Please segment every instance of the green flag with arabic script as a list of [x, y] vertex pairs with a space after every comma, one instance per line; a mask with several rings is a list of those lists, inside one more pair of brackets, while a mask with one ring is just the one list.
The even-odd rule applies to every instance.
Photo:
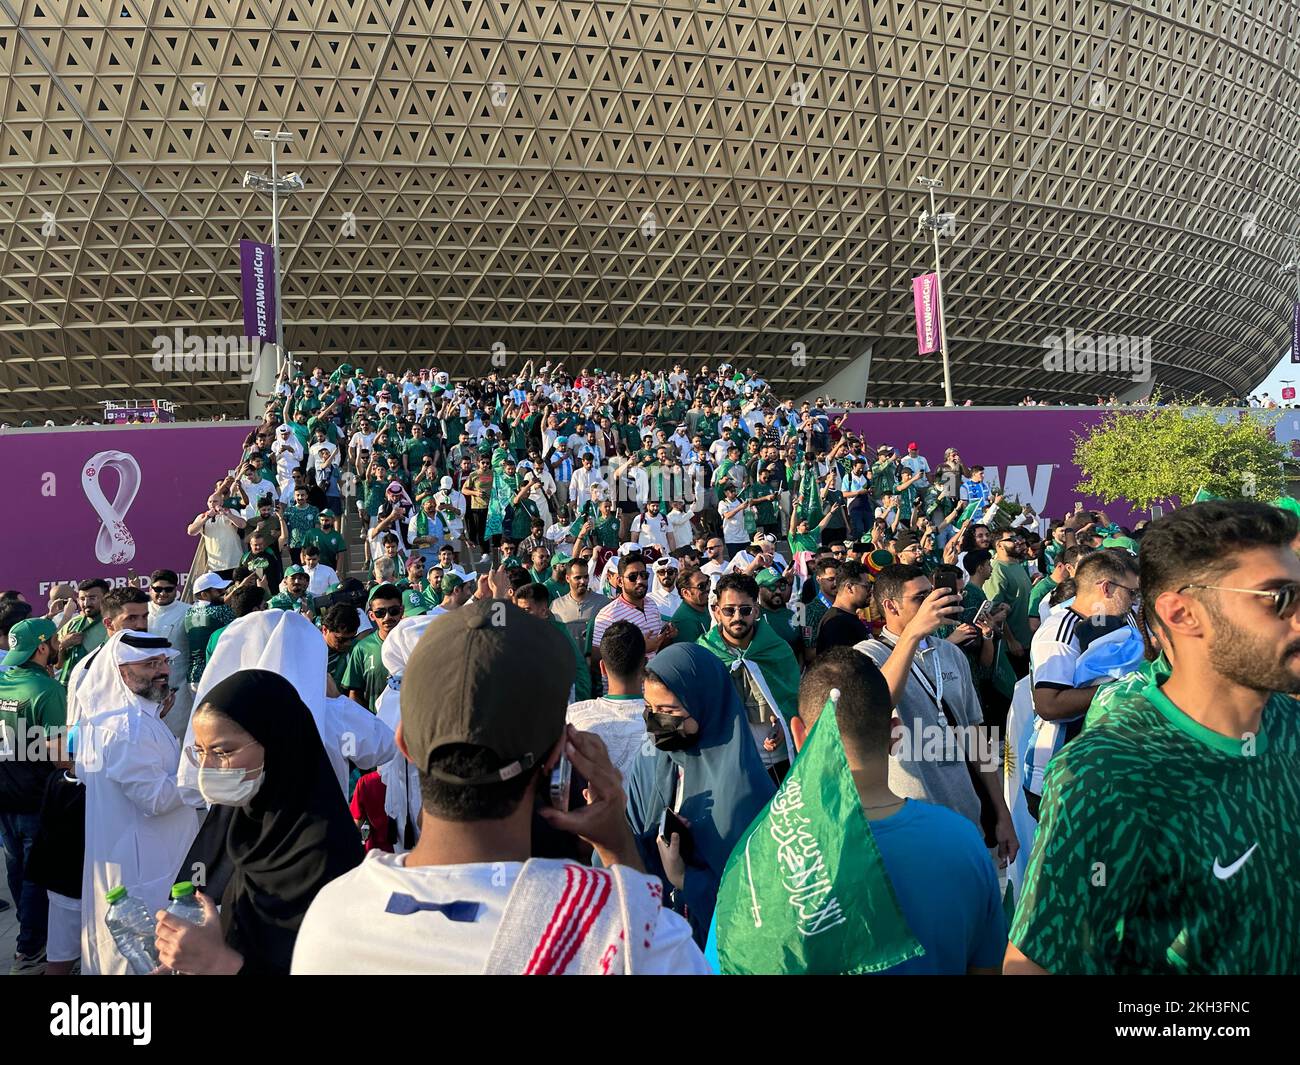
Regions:
[[778, 792], [740, 840], [723, 871], [715, 914], [719, 964], [723, 974], [860, 974], [883, 970], [925, 953], [903, 916], [854, 784], [838, 729], [833, 692]]

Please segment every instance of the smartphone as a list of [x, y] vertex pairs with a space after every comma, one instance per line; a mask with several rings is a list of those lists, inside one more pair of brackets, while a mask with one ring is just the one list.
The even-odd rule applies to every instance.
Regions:
[[956, 593], [958, 576], [954, 574], [942, 574], [936, 576], [933, 580], [933, 585], [935, 590], [944, 589]]
[[986, 599], [979, 607], [976, 614], [973, 619], [972, 624], [977, 626], [988, 621], [993, 609], [993, 605], [991, 601]]
[[562, 754], [559, 761], [551, 773], [549, 784], [549, 800], [552, 808], [565, 812], [578, 808], [586, 804], [583, 795], [588, 782], [574, 769], [567, 756]]
[[680, 844], [679, 851], [683, 859], [688, 861], [693, 854], [693, 845], [689, 830], [685, 824], [670, 807], [665, 806], [659, 825], [658, 834], [666, 843], [670, 843], [672, 834], [679, 834]]

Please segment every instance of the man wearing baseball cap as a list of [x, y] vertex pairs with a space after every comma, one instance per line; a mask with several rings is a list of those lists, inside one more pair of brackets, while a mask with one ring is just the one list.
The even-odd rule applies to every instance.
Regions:
[[907, 455], [901, 459], [901, 465], [912, 474], [918, 476], [915, 485], [922, 492], [929, 484], [930, 467], [926, 458], [919, 453], [917, 441], [912, 441], [907, 443]]
[[203, 574], [193, 582], [194, 603], [184, 619], [185, 645], [189, 650], [189, 664], [188, 679], [192, 693], [195, 689], [206, 665], [208, 644], [214, 632], [235, 620], [233, 609], [225, 603], [225, 594], [232, 582], [212, 572]]
[[301, 613], [314, 621], [317, 614], [313, 597], [307, 591], [311, 577], [301, 565], [294, 565], [284, 572], [284, 590], [271, 597], [267, 605], [269, 609], [278, 609]]
[[461, 608], [471, 597], [475, 589], [475, 583], [465, 571], [452, 567], [444, 572], [441, 582], [441, 598], [438, 605], [426, 611], [433, 617]]
[[[422, 802], [420, 837], [414, 849], [400, 856], [372, 850], [362, 865], [327, 885], [315, 898], [297, 935], [293, 973], [702, 974], [708, 971], [685, 921], [661, 906], [657, 882], [644, 874], [628, 824], [620, 778], [599, 738], [564, 724], [575, 663], [558, 629], [502, 600], [484, 600], [433, 621], [411, 654], [401, 679], [399, 748], [418, 773]], [[604, 869], [558, 860], [530, 859], [534, 810], [540, 795], [540, 815], [555, 829], [582, 837], [593, 847]], [[563, 755], [586, 784], [586, 794], [551, 777]]]
[[46, 758], [42, 744], [35, 745], [41, 758], [18, 757], [32, 749], [32, 736], [43, 730], [48, 739], [66, 724], [66, 691], [51, 674], [50, 667], [57, 657], [58, 641], [53, 620], [31, 617], [14, 625], [9, 634], [9, 649], [3, 658], [4, 673], [0, 673], [0, 729], [8, 741], [0, 746], [0, 834], [5, 852], [7, 879], [16, 904], [19, 927], [11, 975], [38, 974], [44, 970], [48, 913], [46, 890], [26, 878], [26, 862], [39, 826], [39, 812], [48, 776], [56, 769], [53, 757]]
[[347, 561], [347, 544], [337, 528], [337, 512], [328, 508], [321, 511], [318, 516], [318, 527], [308, 530], [303, 538], [304, 545], [312, 544], [319, 548], [321, 564], [336, 571], [340, 580], [346, 575]]

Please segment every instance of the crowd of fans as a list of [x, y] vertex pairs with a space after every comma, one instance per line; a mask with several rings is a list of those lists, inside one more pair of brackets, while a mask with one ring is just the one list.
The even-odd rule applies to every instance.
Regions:
[[[1015, 403], [1019, 406], [1090, 407], [1135, 407], [1158, 406], [1175, 400], [1170, 394], [1151, 393], [1129, 401], [1120, 400], [1118, 393], [1112, 393], [1108, 396], [1097, 394], [1091, 403], [1078, 401], [1052, 400], [1030, 394]], [[872, 400], [848, 401], [828, 395], [823, 398], [828, 405], [841, 410], [896, 409], [927, 408], [942, 407], [943, 403], [930, 399], [876, 401]], [[1240, 408], [1295, 409], [1300, 408], [1300, 404], [1280, 401], [1264, 393], [1225, 399], [1215, 405]], [[152, 420], [144, 414], [137, 414], [122, 424], [151, 424]], [[67, 424], [77, 426], [85, 426], [98, 424], [94, 419], [82, 416]], [[214, 422], [230, 420], [229, 414], [222, 413], [211, 417]], [[974, 400], [966, 399], [960, 405], [964, 407], [977, 406]], [[18, 427], [29, 428], [36, 424], [25, 419]], [[43, 427], [56, 427], [56, 421], [45, 420]], [[0, 430], [12, 428], [8, 423], [0, 423]], [[1200, 402], [1193, 397], [1187, 401], [1194, 404]]]
[[[1300, 691], [1295, 507], [1210, 501], [1128, 529], [1098, 511], [1046, 516], [1006, 497], [955, 449], [926, 458], [912, 441], [863, 440], [826, 403], [778, 398], [757, 373], [731, 367], [624, 375], [532, 364], [466, 382], [435, 372], [287, 371], [231, 474], [198, 490], [205, 502], [188, 527], [206, 561], [188, 576], [164, 568], [115, 591], [102, 579], [53, 588], [43, 617], [14, 593], [0, 602], [0, 712], [9, 756], [0, 761], [0, 829], [20, 927], [14, 973], [127, 972], [106, 925], [106, 892], [120, 885], [157, 912], [158, 970], [191, 973], [547, 972], [556, 973], [1296, 971], [1295, 848], [1282, 837], [1300, 814], [1299, 734], [1288, 693]], [[198, 886], [203, 924], [160, 912], [175, 882]], [[1221, 869], [1258, 848], [1259, 856], [1230, 884]]]

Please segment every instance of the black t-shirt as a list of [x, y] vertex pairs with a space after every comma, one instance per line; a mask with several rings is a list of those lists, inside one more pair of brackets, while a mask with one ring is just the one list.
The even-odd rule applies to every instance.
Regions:
[[81, 898], [85, 834], [85, 785], [68, 779], [62, 771], [56, 771], [48, 778], [40, 812], [39, 826], [32, 845], [25, 872], [26, 878], [39, 886], [71, 898]]
[[870, 632], [867, 626], [856, 614], [832, 606], [823, 616], [819, 627], [815, 650], [820, 654], [833, 647], [844, 646], [852, 647], [870, 637]]

